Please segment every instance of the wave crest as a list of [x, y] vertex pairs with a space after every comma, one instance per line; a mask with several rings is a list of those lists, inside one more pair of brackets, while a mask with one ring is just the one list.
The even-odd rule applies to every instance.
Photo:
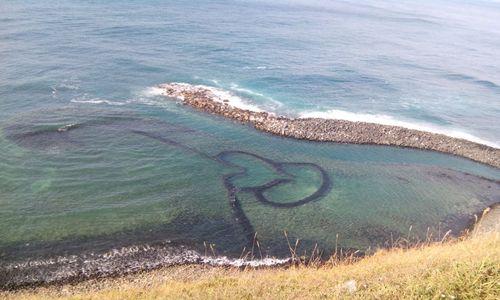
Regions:
[[162, 91], [161, 95], [174, 98], [181, 100], [184, 100], [184, 93], [204, 93], [206, 97], [210, 98], [213, 101], [222, 103], [226, 103], [231, 106], [242, 109], [257, 112], [261, 112], [265, 111], [253, 104], [248, 103], [248, 101], [230, 92], [223, 89], [213, 87], [204, 85], [194, 85], [186, 83], [174, 82], [160, 85], [159, 87]]
[[98, 98], [94, 98], [90, 99], [73, 99], [69, 101], [73, 103], [92, 104], [104, 104], [117, 106], [121, 106], [126, 104], [128, 103], [122, 102], [114, 101]]
[[496, 142], [486, 140], [466, 132], [460, 129], [452, 128], [423, 122], [402, 120], [389, 115], [381, 114], [354, 113], [348, 111], [333, 109], [325, 111], [317, 111], [303, 112], [299, 114], [299, 118], [311, 118], [332, 119], [336, 119], [357, 122], [361, 122], [395, 126], [422, 131], [445, 135], [451, 137], [462, 139], [481, 144], [496, 148], [500, 148], [500, 144]]
[[291, 258], [279, 258], [267, 257], [259, 259], [235, 259], [224, 256], [210, 256], [204, 255], [186, 246], [172, 244], [169, 240], [151, 244], [142, 244], [116, 248], [103, 252], [91, 252], [49, 257], [45, 258], [20, 260], [16, 262], [4, 264], [0, 261], [0, 277], [0, 289], [7, 289], [48, 284], [77, 281], [91, 278], [121, 275], [176, 265], [187, 264], [201, 264], [213, 266], [232, 267], [259, 267], [285, 265], [290, 262]]

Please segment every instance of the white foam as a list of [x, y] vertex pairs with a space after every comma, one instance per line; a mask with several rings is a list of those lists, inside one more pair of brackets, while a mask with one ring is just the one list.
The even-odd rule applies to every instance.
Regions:
[[[490, 141], [476, 136], [461, 129], [410, 120], [399, 119], [389, 115], [381, 114], [355, 113], [342, 110], [332, 109], [325, 111], [315, 111], [303, 112], [299, 114], [299, 118], [312, 118], [335, 119], [357, 122], [362, 122], [396, 126], [439, 134], [466, 140], [499, 149], [500, 145], [497, 141]], [[151, 87], [146, 90], [145, 94], [149, 96], [166, 96], [184, 100], [183, 92], [200, 90], [208, 92], [211, 100], [226, 103], [231, 106], [257, 112], [263, 112], [264, 110], [253, 104], [248, 103], [247, 100], [237, 96], [230, 92], [219, 88], [203, 85], [194, 85], [188, 83], [176, 82], [159, 85], [158, 87]], [[234, 91], [263, 98], [273, 102], [278, 106], [282, 106], [282, 103], [260, 93], [240, 86], [232, 82], [230, 89]], [[171, 93], [165, 92], [167, 87], [171, 88], [175, 91]], [[214, 83], [219, 83], [214, 79]], [[272, 112], [266, 111], [272, 114]]]
[[252, 111], [260, 112], [264, 110], [259, 108], [255, 105], [247, 103], [245, 100], [227, 91], [220, 89], [212, 87], [205, 86], [201, 86], [211, 91], [216, 97], [214, 100], [220, 102], [224, 102], [224, 100], [227, 100], [227, 103], [232, 106], [235, 107]]
[[250, 66], [246, 66], [242, 68], [247, 70], [250, 69], [252, 69], [265, 70], [269, 68], [266, 66], [256, 66], [254, 67]]
[[47, 258], [18, 260], [16, 262], [4, 264], [4, 269], [20, 276], [12, 282], [17, 283], [38, 283], [43, 282], [47, 283], [56, 282], [67, 279], [80, 278], [89, 278], [97, 275], [101, 277], [134, 272], [141, 270], [149, 270], [173, 265], [196, 264], [202, 264], [215, 266], [234, 267], [241, 267], [245, 266], [254, 267], [287, 265], [291, 262], [291, 258], [275, 258], [269, 257], [258, 259], [235, 259], [224, 256], [212, 256], [202, 255], [198, 252], [182, 245], [178, 246], [172, 245], [168, 240], [161, 244], [151, 245], [132, 245], [124, 247], [111, 249], [105, 252], [93, 252], [74, 255], [51, 256]]
[[114, 101], [103, 99], [97, 98], [94, 98], [90, 99], [74, 99], [70, 100], [70, 102], [75, 103], [94, 104], [105, 104], [110, 105], [121, 106], [126, 104], [128, 103]]
[[300, 118], [312, 118], [335, 119], [357, 122], [363, 122], [397, 126], [417, 130], [440, 134], [452, 137], [466, 140], [485, 145], [496, 148], [500, 148], [500, 145], [496, 142], [486, 140], [478, 137], [459, 129], [436, 125], [422, 122], [403, 120], [387, 115], [379, 114], [356, 113], [340, 110], [332, 109], [325, 111], [320, 111], [304, 112], [299, 114]]
[[140, 96], [148, 97], [152, 97], [164, 95], [164, 89], [163, 89], [159, 87], [148, 87], [140, 93], [142, 95]]
[[[264, 111], [257, 106], [253, 104], [248, 103], [247, 100], [241, 98], [228, 91], [219, 88], [203, 85], [194, 85], [186, 83], [176, 82], [160, 85], [159, 87], [162, 91], [161, 95], [172, 97], [182, 100], [184, 100], [184, 96], [183, 93], [188, 92], [194, 92], [199, 91], [206, 92], [208, 97], [212, 100], [218, 102], [222, 103], [226, 103], [231, 106], [238, 108], [252, 111], [256, 112], [260, 112]], [[166, 90], [167, 87], [174, 90], [172, 93], [168, 93]]]
[[258, 92], [245, 88], [243, 88], [238, 85], [234, 83], [233, 82], [230, 86], [230, 89], [234, 91], [235, 91], [249, 95], [260, 97], [268, 101], [273, 103], [275, 106], [279, 107], [283, 106], [283, 103], [274, 99], [275, 98], [270, 97]]
[[220, 257], [209, 257], [205, 256], [201, 258], [201, 263], [216, 266], [226, 266], [241, 267], [246, 266], [253, 267], [274, 266], [283, 265], [288, 263], [292, 260], [289, 258], [281, 259], [277, 258], [273, 258], [267, 257], [267, 258], [247, 260], [248, 259], [232, 259], [224, 256]]
[[81, 87], [77, 84], [62, 83], [57, 86], [59, 88], [61, 88], [71, 90], [79, 90], [80, 88]]

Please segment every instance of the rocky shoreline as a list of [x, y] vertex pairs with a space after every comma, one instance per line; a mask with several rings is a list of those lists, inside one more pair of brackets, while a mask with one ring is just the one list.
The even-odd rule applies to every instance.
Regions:
[[229, 100], [224, 97], [220, 97], [215, 89], [207, 86], [193, 85], [182, 83], [168, 83], [159, 85], [161, 95], [180, 100], [182, 103], [207, 112], [220, 115], [244, 123], [252, 124], [256, 129], [277, 135], [313, 141], [325, 141], [343, 143], [384, 145], [413, 148], [436, 151], [463, 157], [498, 168], [500, 168], [500, 149], [449, 136], [395, 126], [342, 120], [314, 118], [291, 118], [275, 115], [264, 111], [244, 109], [231, 105]]

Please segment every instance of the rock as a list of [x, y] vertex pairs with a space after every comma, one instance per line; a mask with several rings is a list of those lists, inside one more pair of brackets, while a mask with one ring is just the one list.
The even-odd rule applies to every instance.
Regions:
[[500, 168], [500, 149], [487, 146], [465, 140], [437, 134], [394, 126], [341, 120], [312, 118], [296, 119], [278, 116], [265, 112], [245, 110], [230, 105], [229, 100], [222, 98], [210, 87], [193, 85], [182, 83], [169, 83], [158, 86], [164, 90], [164, 96], [177, 99], [183, 103], [213, 114], [217, 114], [246, 123], [250, 123], [257, 129], [273, 134], [301, 139], [345, 143], [389, 145], [403, 147], [408, 147], [442, 152], [464, 157], [479, 162]]

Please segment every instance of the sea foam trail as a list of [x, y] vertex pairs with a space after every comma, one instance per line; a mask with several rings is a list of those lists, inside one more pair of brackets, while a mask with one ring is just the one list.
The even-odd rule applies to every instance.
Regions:
[[436, 125], [428, 123], [414, 121], [410, 121], [398, 119], [392, 116], [381, 114], [377, 114], [355, 113], [342, 110], [332, 109], [325, 111], [320, 111], [304, 112], [299, 114], [299, 118], [310, 118], [333, 119], [350, 121], [355, 122], [362, 122], [401, 127], [416, 130], [445, 135], [451, 137], [462, 139], [481, 144], [495, 148], [500, 148], [500, 144], [492, 141], [486, 140], [463, 131], [463, 130]]

